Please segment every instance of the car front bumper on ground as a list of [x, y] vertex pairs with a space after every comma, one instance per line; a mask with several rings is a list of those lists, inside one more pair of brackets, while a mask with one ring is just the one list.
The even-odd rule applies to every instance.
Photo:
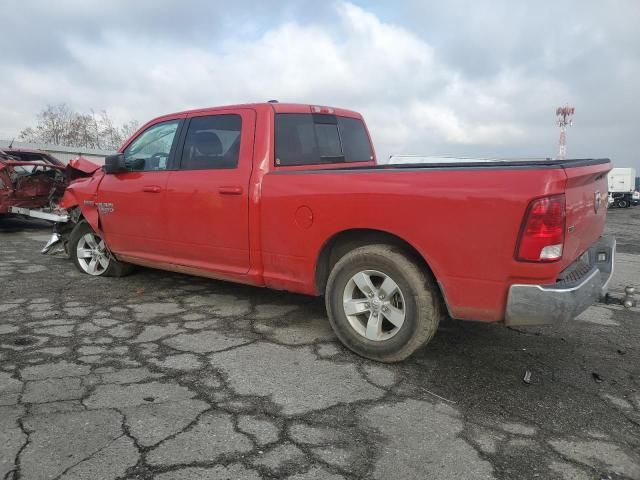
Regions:
[[63, 223], [68, 221], [68, 215], [64, 214], [60, 214], [50, 211], [46, 209], [31, 209], [12, 206], [8, 208], [8, 212], [19, 215], [55, 222]]
[[616, 240], [612, 237], [601, 237], [581, 258], [580, 275], [576, 279], [574, 275], [570, 275], [554, 284], [546, 285], [515, 284], [510, 287], [508, 297], [505, 319], [505, 324], [511, 326], [549, 324], [573, 319], [583, 311], [606, 295], [609, 282], [613, 273], [613, 269], [616, 247]]

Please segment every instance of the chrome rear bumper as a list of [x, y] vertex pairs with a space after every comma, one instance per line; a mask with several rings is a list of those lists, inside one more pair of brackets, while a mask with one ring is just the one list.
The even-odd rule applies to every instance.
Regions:
[[613, 274], [616, 248], [616, 240], [612, 237], [601, 237], [585, 254], [591, 267], [587, 272], [578, 279], [573, 281], [564, 280], [551, 285], [514, 284], [510, 286], [505, 316], [505, 324], [511, 326], [549, 324], [573, 319], [593, 304], [606, 295], [609, 283]]

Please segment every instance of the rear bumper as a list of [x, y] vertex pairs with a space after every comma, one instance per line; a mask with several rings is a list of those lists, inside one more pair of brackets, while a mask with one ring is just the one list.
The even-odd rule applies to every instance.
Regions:
[[588, 270], [576, 280], [563, 280], [551, 285], [513, 284], [509, 291], [504, 324], [512, 326], [550, 324], [573, 319], [583, 311], [606, 295], [614, 267], [616, 244], [614, 237], [601, 237], [599, 241], [590, 247], [584, 256]]

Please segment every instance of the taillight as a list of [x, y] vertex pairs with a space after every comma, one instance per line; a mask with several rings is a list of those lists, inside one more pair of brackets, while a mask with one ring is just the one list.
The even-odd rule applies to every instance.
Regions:
[[565, 196], [563, 194], [535, 199], [530, 204], [524, 218], [517, 250], [517, 260], [521, 261], [542, 262], [549, 262], [558, 260], [562, 257], [564, 241], [565, 221]]

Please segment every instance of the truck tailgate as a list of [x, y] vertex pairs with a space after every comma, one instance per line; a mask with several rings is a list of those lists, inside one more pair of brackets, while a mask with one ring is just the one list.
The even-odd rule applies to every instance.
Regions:
[[606, 220], [607, 204], [607, 174], [612, 166], [610, 162], [594, 164], [570, 166], [564, 167], [567, 178], [566, 189], [566, 233], [563, 257], [563, 263], [568, 265], [588, 249], [602, 234]]

